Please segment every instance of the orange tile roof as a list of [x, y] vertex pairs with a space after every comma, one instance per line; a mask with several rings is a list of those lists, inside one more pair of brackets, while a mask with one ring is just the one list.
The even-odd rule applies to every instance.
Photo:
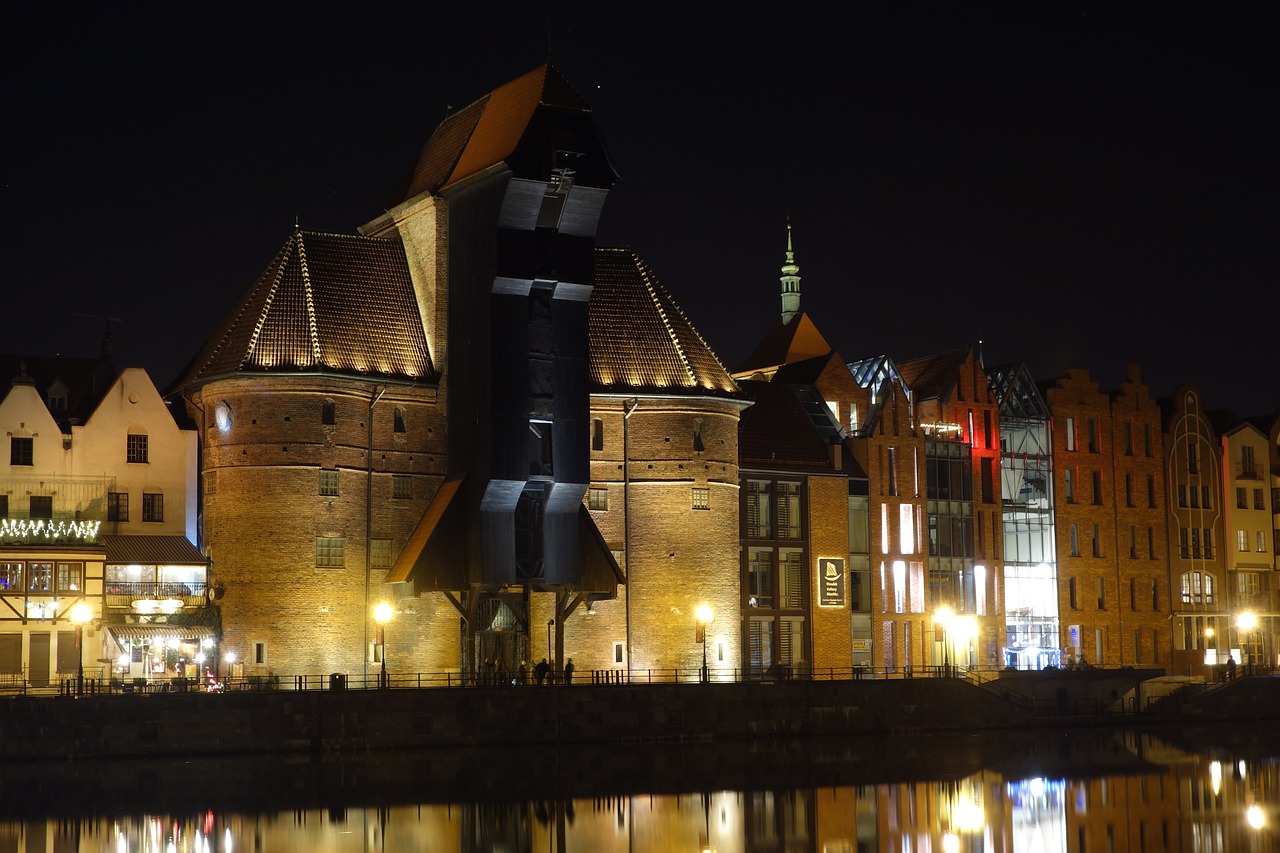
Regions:
[[733, 375], [743, 378], [757, 371], [769, 371], [786, 364], [808, 358], [826, 355], [831, 352], [832, 348], [806, 313], [800, 312], [786, 324], [780, 319], [775, 322], [754, 350], [740, 366], [733, 371]]
[[194, 361], [184, 384], [236, 372], [329, 372], [423, 380], [434, 374], [404, 249], [398, 238], [377, 238], [295, 231]]
[[587, 112], [592, 109], [554, 67], [548, 63], [498, 88], [442, 121], [424, 147], [403, 192], [389, 206], [400, 204], [426, 191], [436, 192], [506, 160], [515, 152], [539, 106], [552, 106]]
[[644, 262], [631, 250], [597, 248], [595, 258], [595, 284], [589, 304], [590, 370], [595, 390], [623, 392], [637, 390], [660, 393], [684, 393], [738, 395], [738, 387], [709, 346]]

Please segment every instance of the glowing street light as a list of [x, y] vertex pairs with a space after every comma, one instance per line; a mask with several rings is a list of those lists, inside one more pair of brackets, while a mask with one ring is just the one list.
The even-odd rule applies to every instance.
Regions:
[[934, 622], [942, 627], [943, 662], [943, 675], [950, 675], [950, 661], [949, 636], [951, 624], [954, 619], [954, 612], [950, 606], [943, 605], [935, 612]]
[[711, 609], [707, 604], [697, 606], [695, 614], [696, 618], [696, 639], [702, 646], [702, 657], [701, 680], [704, 684], [709, 682], [709, 674], [706, 649], [706, 627], [714, 621], [714, 616]]
[[391, 620], [393, 611], [392, 606], [385, 601], [376, 606], [374, 614], [377, 627], [377, 644], [381, 653], [381, 670], [379, 680], [379, 688], [385, 688], [389, 686], [386, 665], [385, 624]]
[[1240, 632], [1241, 647], [1247, 650], [1246, 671], [1252, 668], [1255, 656], [1252, 652], [1251, 635], [1258, 625], [1258, 617], [1251, 611], [1246, 611], [1239, 614], [1237, 618], [1237, 626]]
[[77, 681], [76, 696], [82, 696], [84, 684], [83, 667], [83, 627], [92, 617], [92, 611], [88, 604], [81, 602], [72, 607], [69, 617], [75, 626], [75, 645], [77, 652]]

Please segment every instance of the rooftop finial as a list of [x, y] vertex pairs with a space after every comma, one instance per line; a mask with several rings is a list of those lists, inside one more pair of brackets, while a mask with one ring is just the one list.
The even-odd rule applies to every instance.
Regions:
[[800, 311], [800, 281], [799, 268], [795, 261], [792, 240], [792, 228], [788, 214], [787, 221], [787, 245], [785, 262], [781, 268], [781, 276], [782, 322], [789, 323]]

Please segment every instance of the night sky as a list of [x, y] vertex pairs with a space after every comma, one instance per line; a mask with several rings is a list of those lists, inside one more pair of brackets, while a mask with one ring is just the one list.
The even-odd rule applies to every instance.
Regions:
[[1042, 380], [1082, 366], [1108, 391], [1134, 360], [1158, 397], [1187, 381], [1201, 386], [1208, 406], [1261, 416], [1280, 407], [1280, 255], [1277, 19], [1267, 3], [792, 3], [715, 13], [698, 3], [547, 3], [515, 4], [366, 4], [330, 12], [303, 3], [42, 5], [3, 13], [3, 196], [5, 253], [0, 352], [93, 356], [108, 316], [121, 366], [146, 366], [162, 388], [172, 380], [283, 244], [293, 227], [351, 233], [381, 211], [392, 188], [443, 116], [550, 59], [592, 104], [621, 179], [608, 198], [598, 237], [601, 245], [630, 246], [646, 260], [730, 369], [745, 357], [777, 316], [788, 216], [802, 277], [802, 305], [846, 360], [886, 353], [900, 361], [981, 342], [988, 365], [1023, 359]]

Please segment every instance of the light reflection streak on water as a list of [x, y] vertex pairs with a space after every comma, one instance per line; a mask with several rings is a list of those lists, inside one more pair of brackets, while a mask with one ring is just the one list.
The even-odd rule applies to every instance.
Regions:
[[720, 791], [586, 798], [558, 801], [495, 803], [431, 803], [373, 808], [306, 809], [258, 814], [205, 812], [193, 815], [141, 814], [111, 818], [0, 820], [0, 850], [141, 853], [227, 853], [290, 850], [336, 853], [428, 849], [441, 853], [481, 851], [527, 851], [531, 853], [666, 853], [672, 851], [739, 853], [755, 849], [849, 853], [856, 850], [1063, 853], [1075, 849], [1280, 850], [1275, 828], [1280, 810], [1280, 764], [1276, 759], [1220, 761], [1185, 755], [1162, 769], [1075, 778], [1030, 777], [1010, 780], [988, 770], [961, 779], [783, 790]]

